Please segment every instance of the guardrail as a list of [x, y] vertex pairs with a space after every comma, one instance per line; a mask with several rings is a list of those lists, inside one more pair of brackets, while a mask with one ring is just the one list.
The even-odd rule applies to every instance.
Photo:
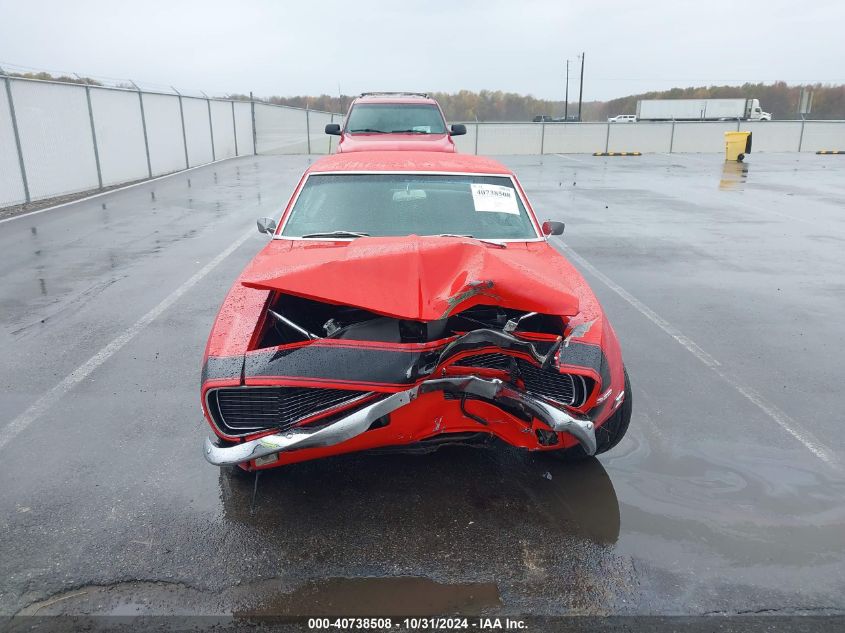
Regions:
[[699, 153], [724, 151], [724, 132], [742, 129], [753, 132], [753, 152], [813, 152], [826, 149], [845, 147], [845, 121], [818, 121], [786, 120], [782, 121], [655, 122], [619, 123], [561, 123], [543, 122], [533, 123], [511, 122], [507, 123], [467, 122], [467, 135], [454, 138], [460, 152], [488, 155], [575, 153]]

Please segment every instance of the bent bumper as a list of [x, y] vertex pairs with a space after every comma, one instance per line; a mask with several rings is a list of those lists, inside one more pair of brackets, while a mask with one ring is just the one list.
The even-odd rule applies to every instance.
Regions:
[[410, 389], [396, 393], [360, 409], [326, 426], [316, 429], [302, 428], [267, 436], [232, 446], [220, 447], [206, 437], [204, 449], [205, 459], [216, 466], [233, 465], [291, 450], [331, 446], [338, 444], [364, 433], [376, 420], [409, 404], [421, 394], [437, 391], [477, 396], [493, 402], [517, 402], [555, 431], [569, 433], [578, 440], [587, 454], [594, 455], [596, 448], [595, 427], [589, 418], [560, 410], [524, 392], [518, 390], [499, 379], [483, 379], [476, 376], [462, 376], [428, 380]]

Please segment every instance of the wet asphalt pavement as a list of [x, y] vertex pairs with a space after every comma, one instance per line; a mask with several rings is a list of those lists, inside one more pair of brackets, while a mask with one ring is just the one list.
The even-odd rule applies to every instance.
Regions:
[[718, 155], [652, 155], [637, 157], [544, 156], [504, 159], [519, 176], [540, 217], [567, 222], [564, 240], [554, 240], [585, 274], [614, 322], [633, 384], [634, 410], [630, 432], [616, 450], [581, 465], [566, 466], [504, 447], [450, 447], [428, 455], [354, 455], [292, 466], [261, 475], [253, 504], [253, 478], [224, 476], [202, 458], [201, 441], [208, 432], [198, 401], [200, 363], [207, 333], [228, 286], [265, 241], [255, 230], [255, 217], [278, 214], [309, 158], [271, 155], [227, 161], [0, 224], [0, 312], [3, 358], [0, 375], [0, 614], [48, 613], [391, 613], [472, 612], [532, 615], [579, 614], [845, 613], [845, 477], [842, 354], [845, 336], [845, 156], [753, 154], [745, 165], [724, 164]]

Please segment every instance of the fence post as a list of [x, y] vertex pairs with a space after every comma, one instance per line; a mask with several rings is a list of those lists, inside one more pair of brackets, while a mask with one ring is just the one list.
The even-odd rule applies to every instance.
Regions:
[[210, 100], [206, 94], [204, 93], [207, 103], [210, 137], [211, 141], [212, 157], [212, 161], [216, 161], [215, 145], [214, 144], [213, 131], [212, 116], [211, 109]]
[[178, 96], [181, 123], [185, 158], [186, 170], [190, 167], [189, 159], [185, 124], [183, 107], [182, 96], [180, 92], [172, 86], [171, 87]]
[[670, 140], [669, 153], [671, 154], [673, 151], [674, 136], [675, 130], [675, 121], [673, 117], [672, 122]]
[[250, 92], [251, 111], [252, 125], [253, 151], [253, 155], [257, 155], [257, 137], [256, 130], [255, 107], [255, 103], [252, 92]]
[[610, 123], [609, 121], [606, 125], [606, 136], [605, 153], [608, 153], [609, 143], [610, 127]]
[[737, 121], [737, 130], [735, 131], [740, 131], [740, 122], [741, 120], [738, 116]]
[[93, 112], [89, 86], [86, 79], [84, 80], [88, 112], [91, 131], [98, 182], [98, 188], [103, 189], [103, 184], [99, 154], [96, 133], [95, 129]]
[[805, 119], [803, 114], [802, 116], [801, 127], [799, 139], [798, 150], [799, 154], [802, 150], [803, 140], [804, 133]]
[[237, 140], [237, 129], [235, 111], [235, 104], [234, 99], [231, 103], [232, 114], [233, 132], [234, 146], [235, 152], [235, 156], [239, 156]]
[[24, 188], [25, 202], [27, 203], [31, 202], [31, 198], [23, 155], [22, 151], [22, 147], [11, 88], [11, 81], [9, 77], [1, 67], [0, 73], [3, 73], [9, 107], [13, 131], [17, 152], [22, 183]]
[[152, 178], [151, 160], [148, 139], [148, 135], [145, 116], [145, 112], [142, 93], [140, 88], [135, 83], [130, 80], [130, 82], [136, 89], [138, 93], [140, 108], [142, 127], [148, 171], [149, 178]]
[[310, 112], [307, 106], [305, 110], [306, 118], [306, 123], [307, 145], [307, 154], [311, 155], [311, 147], [310, 124]]
[[[327, 154], [331, 154], [332, 136], [333, 135], [327, 135], [328, 139], [328, 147]], [[330, 118], [330, 123], [333, 123], [334, 119], [334, 113], [331, 113]]]
[[479, 129], [479, 123], [477, 118], [476, 116], [475, 128], [474, 151], [475, 155], [479, 154], [478, 153], [478, 149]]
[[541, 133], [540, 152], [540, 156], [544, 155], [544, 151], [545, 131], [545, 120], [541, 120]]

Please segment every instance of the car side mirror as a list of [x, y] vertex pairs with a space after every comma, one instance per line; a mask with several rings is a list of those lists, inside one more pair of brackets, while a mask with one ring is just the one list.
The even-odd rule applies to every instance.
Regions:
[[450, 135], [453, 136], [465, 135], [467, 132], [465, 124], [452, 124]]
[[542, 225], [542, 231], [545, 236], [560, 235], [564, 234], [565, 224], [562, 222], [553, 221], [549, 220], [545, 220]]
[[335, 123], [329, 123], [331, 124], [326, 124], [325, 129], [325, 133], [328, 135], [341, 135], [341, 129], [339, 124]]
[[262, 217], [257, 220], [257, 228], [260, 233], [273, 234], [277, 228], [277, 224], [275, 219], [268, 217]]

